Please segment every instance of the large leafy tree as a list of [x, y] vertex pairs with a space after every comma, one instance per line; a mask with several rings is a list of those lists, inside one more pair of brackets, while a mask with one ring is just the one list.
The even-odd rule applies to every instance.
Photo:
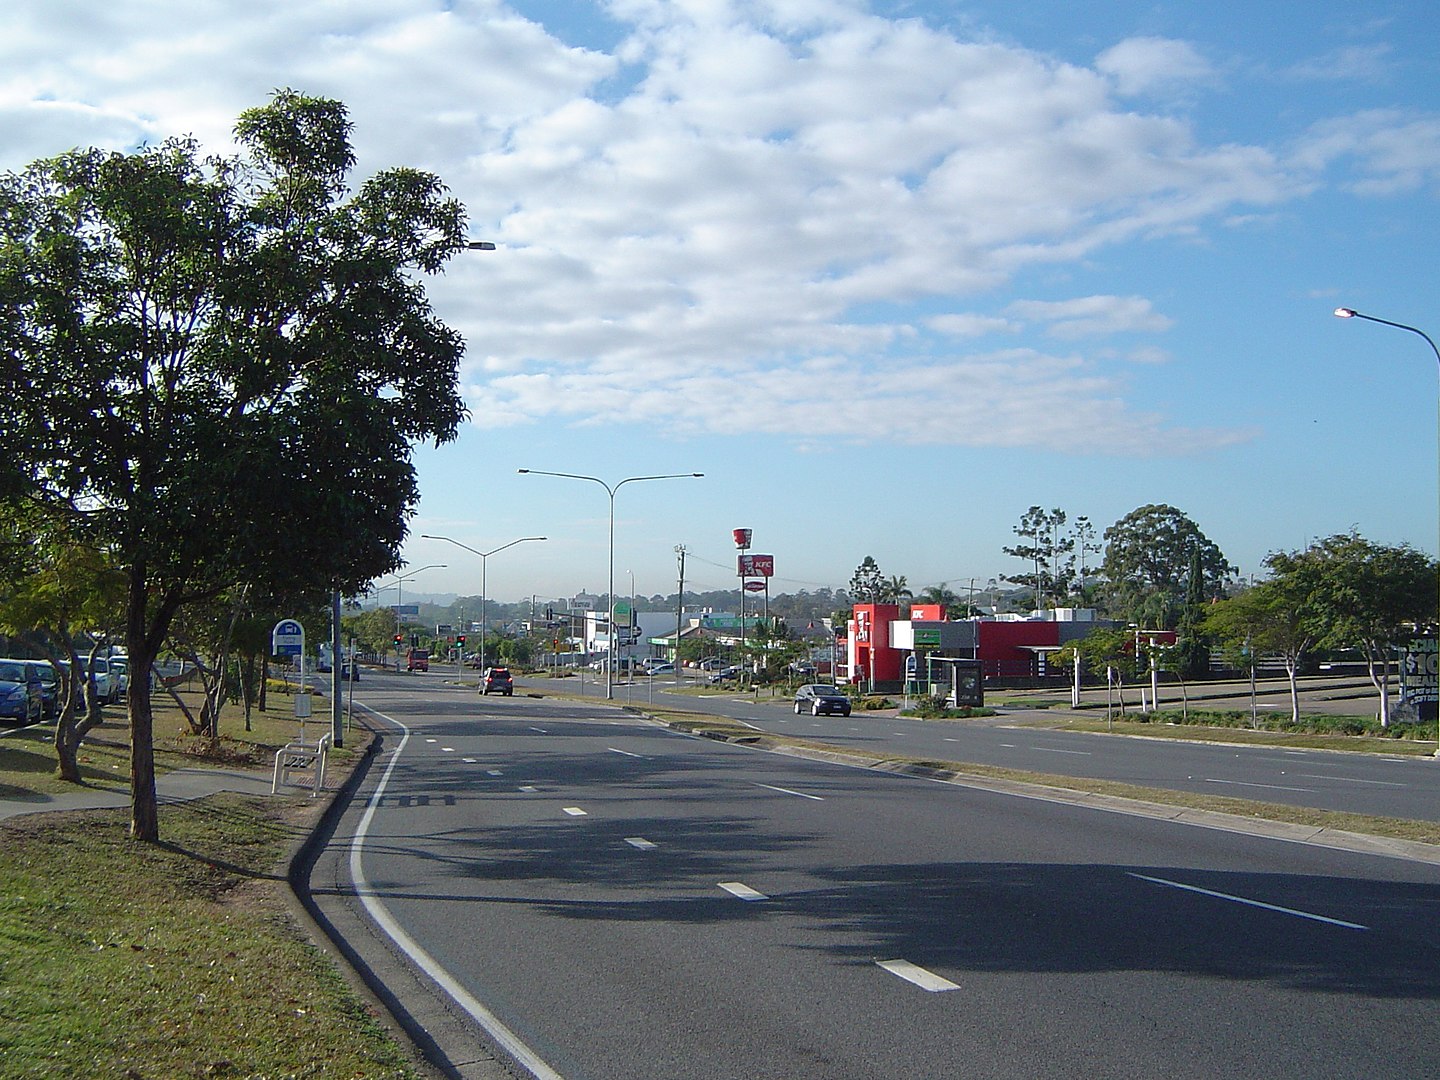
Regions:
[[437, 272], [464, 244], [464, 210], [431, 174], [402, 168], [381, 172], [350, 193], [351, 127], [343, 104], [284, 91], [237, 121], [238, 157], [204, 159], [193, 139], [178, 138], [131, 153], [77, 150], [0, 178], [0, 428], [8, 433], [4, 488], [46, 511], [114, 560], [126, 576], [126, 641], [131, 660], [132, 836], [157, 839], [149, 671], [178, 609], [242, 583], [358, 592], [362, 583], [394, 568], [417, 492], [409, 450], [413, 439], [452, 439], [465, 412], [455, 388], [462, 341], [430, 311], [420, 275]]
[[1188, 516], [1172, 506], [1157, 504], [1138, 507], [1104, 531], [1106, 545], [1102, 573], [1106, 580], [1105, 593], [1110, 611], [1117, 617], [1158, 629], [1174, 629], [1183, 608], [1193, 555], [1198, 550], [1203, 594], [1214, 596], [1233, 569], [1215, 542], [1208, 539]]
[[1436, 611], [1436, 565], [1429, 557], [1407, 545], [1391, 546], [1376, 544], [1355, 533], [1330, 536], [1302, 552], [1273, 554], [1268, 561], [1278, 578], [1294, 578], [1306, 582], [1312, 592], [1318, 643], [1321, 647], [1358, 649], [1365, 658], [1370, 678], [1379, 695], [1379, 716], [1383, 727], [1390, 726], [1390, 674], [1404, 645], [1415, 636], [1420, 626], [1433, 623]]
[[1274, 578], [1218, 602], [1208, 612], [1202, 628], [1229, 646], [1231, 651], [1246, 656], [1252, 668], [1258, 655], [1279, 655], [1284, 663], [1289, 683], [1292, 722], [1298, 723], [1300, 716], [1298, 673], [1303, 658], [1314, 646], [1319, 636], [1318, 606], [1315, 585], [1308, 563], [1292, 568], [1276, 567], [1274, 554], [1266, 562], [1279, 571]]

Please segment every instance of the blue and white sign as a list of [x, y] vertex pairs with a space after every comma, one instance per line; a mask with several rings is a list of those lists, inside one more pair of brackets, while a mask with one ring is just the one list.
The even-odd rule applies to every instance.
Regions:
[[291, 619], [281, 619], [272, 630], [272, 656], [303, 656], [305, 641], [304, 628], [298, 621]]

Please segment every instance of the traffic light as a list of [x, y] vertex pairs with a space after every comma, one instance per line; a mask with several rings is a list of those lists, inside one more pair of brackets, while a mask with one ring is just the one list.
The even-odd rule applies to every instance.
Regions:
[[463, 649], [466, 643], [466, 634], [462, 633], [456, 637], [457, 644]]
[[397, 632], [394, 636], [394, 644], [397, 650], [402, 647], [404, 639], [403, 634]]

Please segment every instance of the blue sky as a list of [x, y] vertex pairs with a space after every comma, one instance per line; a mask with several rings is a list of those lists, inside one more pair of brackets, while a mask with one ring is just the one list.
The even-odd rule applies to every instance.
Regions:
[[359, 177], [400, 163], [436, 171], [469, 208], [474, 234], [499, 248], [456, 261], [430, 289], [437, 311], [468, 337], [463, 389], [474, 416], [457, 443], [416, 449], [423, 494], [405, 556], [418, 573], [405, 592], [479, 592], [480, 559], [419, 533], [443, 534], [479, 550], [545, 534], [490, 558], [488, 594], [503, 601], [605, 590], [609, 499], [598, 484], [516, 473], [521, 467], [606, 479], [703, 471], [705, 478], [626, 484], [616, 496], [616, 591], [673, 592], [676, 544], [688, 547], [687, 589], [734, 587], [732, 528], [751, 527], [756, 550], [776, 556], [775, 591], [844, 586], [866, 554], [917, 589], [1025, 571], [1002, 553], [1027, 506], [1057, 507], [1105, 527], [1147, 502], [1180, 507], [1248, 576], [1268, 553], [1353, 527], [1374, 540], [1437, 549], [1437, 362], [1416, 335], [1330, 315], [1340, 304], [1440, 334], [1436, 265], [1440, 150], [1440, 13], [1432, 3], [1250, 3], [1239, 18], [1200, 3], [861, 3], [842, 0], [540, 2], [306, 2], [91, 4], [13, 0], [0, 15], [0, 167], [13, 168], [79, 144], [122, 148], [184, 132], [223, 152], [235, 117], [282, 85], [345, 100], [355, 125]]

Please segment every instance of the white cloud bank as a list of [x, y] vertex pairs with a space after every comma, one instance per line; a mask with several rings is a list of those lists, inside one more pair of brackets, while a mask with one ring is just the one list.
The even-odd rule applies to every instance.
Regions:
[[[132, 6], [19, 0], [0, 41], [0, 137], [10, 168], [78, 143], [123, 146], [188, 131], [220, 150], [236, 115], [282, 85], [341, 98], [350, 106], [362, 170], [407, 163], [438, 171], [470, 208], [477, 234], [501, 242], [501, 251], [461, 261], [434, 290], [438, 305], [472, 340], [466, 378], [478, 424], [503, 427], [556, 419], [579, 425], [662, 421], [678, 430], [796, 434], [796, 407], [804, 404], [805, 436], [865, 431], [897, 442], [1106, 448], [1122, 454], [1182, 437], [1192, 446], [1228, 445], [1243, 432], [1169, 430], [1163, 417], [1129, 405], [1115, 350], [1058, 356], [1013, 342], [1027, 323], [1060, 340], [1166, 332], [1172, 321], [1141, 296], [1019, 300], [997, 294], [1031, 271], [1074, 264], [1110, 246], [1183, 235], [1290, 201], [1310, 183], [1304, 156], [1287, 162], [1266, 146], [1204, 145], [1182, 116], [1138, 111], [1125, 97], [1214, 79], [1212, 66], [1187, 43], [1143, 37], [1113, 44], [1092, 68], [823, 0], [738, 4], [616, 0], [607, 7], [624, 38], [612, 53], [577, 47], [492, 0], [369, 0], [353, 3], [264, 0], [238, 7], [159, 0]], [[1368, 148], [1385, 167], [1366, 183], [1413, 182], [1425, 169], [1377, 133], [1365, 145], [1348, 129], [1309, 152], [1315, 165]], [[1005, 351], [959, 352], [957, 341], [1004, 333]], [[1125, 342], [1134, 357], [1163, 356], [1154, 344]]]

